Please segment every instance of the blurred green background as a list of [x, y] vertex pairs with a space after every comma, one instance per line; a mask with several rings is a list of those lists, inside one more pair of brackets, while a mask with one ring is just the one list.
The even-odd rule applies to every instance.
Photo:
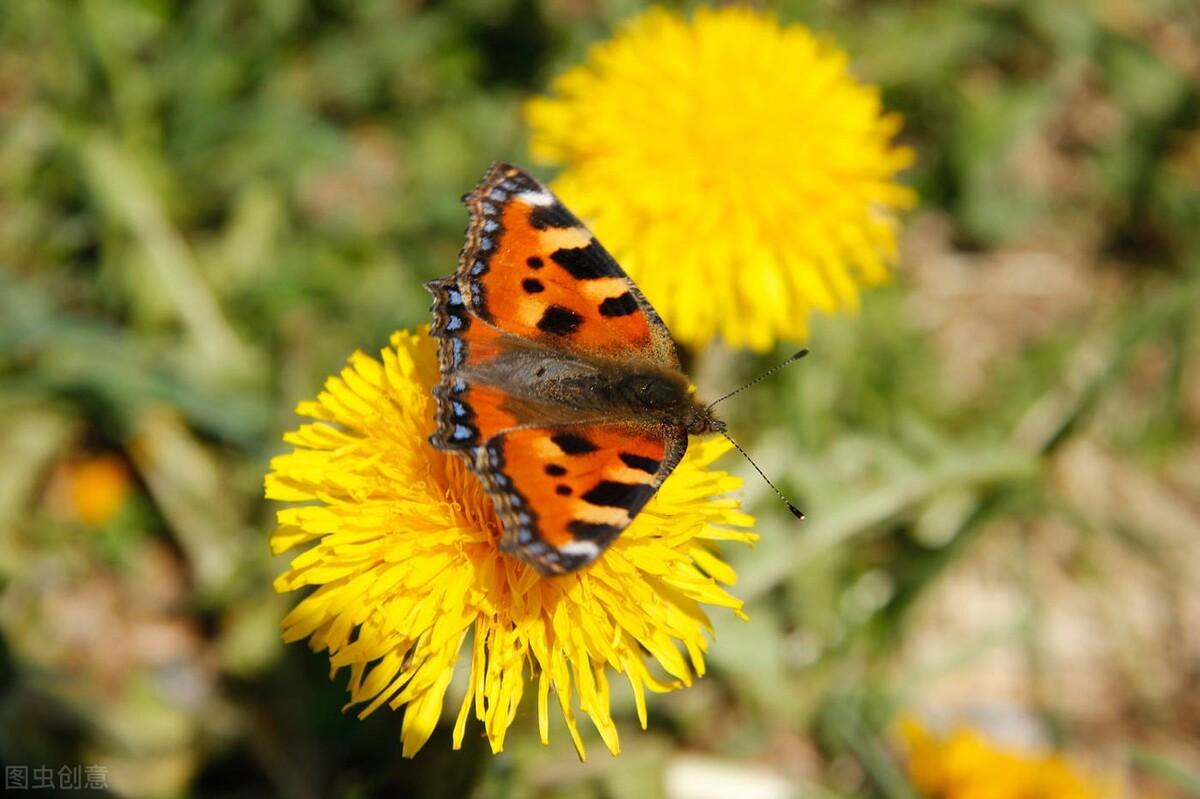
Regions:
[[[730, 778], [740, 796], [912, 797], [896, 720], [913, 713], [932, 727], [964, 721], [1004, 745], [1063, 750], [1087, 773], [1118, 776], [1131, 796], [1200, 796], [1200, 20], [1191, 0], [989, 0], [981, 2], [832, 0], [778, 3], [778, 15], [835, 38], [907, 123], [901, 139], [919, 152], [906, 178], [923, 198], [907, 222], [896, 280], [867, 294], [860, 316], [816, 320], [808, 360], [724, 408], [732, 429], [810, 516], [799, 529], [759, 481], [747, 480], [746, 503], [760, 518], [761, 545], [727, 552], [739, 569], [749, 622], [716, 612], [710, 674], [691, 689], [653, 699], [649, 732], [637, 731], [630, 696], [614, 695], [625, 753], [613, 760], [590, 736], [590, 760], [580, 765], [560, 727], [542, 748], [532, 712], [522, 713], [500, 757], [469, 729], [465, 751], [450, 752], [447, 727], [411, 762], [399, 758], [399, 715], [343, 716], [344, 677], [329, 681], [327, 656], [280, 644], [278, 622], [294, 599], [275, 596], [262, 477], [299, 400], [310, 397], [353, 349], [378, 352], [393, 329], [425, 323], [429, 301], [420, 283], [453, 270], [466, 217], [458, 199], [496, 158], [527, 164], [519, 105], [642, 5], [627, 0], [323, 0], [0, 0], [0, 759], [6, 765], [104, 764], [111, 792], [144, 797], [706, 797]], [[694, 375], [707, 394], [730, 387], [788, 352], [758, 358], [717, 348], [699, 356]]]

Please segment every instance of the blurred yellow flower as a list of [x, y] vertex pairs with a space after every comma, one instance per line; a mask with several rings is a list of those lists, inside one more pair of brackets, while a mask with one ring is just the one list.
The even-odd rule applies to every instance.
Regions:
[[84, 458], [67, 464], [63, 467], [62, 479], [67, 489], [68, 504], [71, 515], [88, 525], [99, 526], [111, 519], [123, 506], [131, 490], [131, 478], [126, 462], [114, 454], [104, 454]]
[[960, 728], [947, 737], [936, 737], [913, 718], [901, 721], [900, 735], [908, 751], [907, 771], [914, 786], [924, 797], [931, 799], [1114, 799], [1119, 795], [1116, 784], [1097, 780], [1082, 773], [1059, 755], [1029, 755], [1006, 750], [991, 743], [974, 730]]
[[741, 612], [741, 603], [720, 585], [735, 580], [733, 570], [712, 552], [712, 540], [753, 541], [752, 521], [727, 494], [741, 484], [737, 478], [708, 466], [729, 446], [722, 440], [695, 440], [674, 473], [603, 557], [583, 572], [548, 579], [498, 550], [500, 526], [490, 499], [460, 459], [433, 449], [426, 441], [434, 427], [431, 391], [439, 375], [434, 343], [426, 335], [397, 332], [379, 361], [357, 352], [339, 377], [331, 377], [316, 402], [301, 402], [297, 412], [318, 420], [284, 436], [297, 449], [274, 459], [265, 483], [269, 499], [309, 503], [280, 510], [271, 543], [276, 554], [313, 542], [274, 583], [280, 592], [318, 585], [283, 621], [285, 641], [309, 638], [313, 649], [329, 651], [333, 669], [350, 666], [350, 704], [366, 703], [362, 717], [386, 703], [394, 709], [407, 705], [401, 732], [404, 754], [411, 757], [428, 739], [437, 723], [464, 644], [470, 638], [471, 668], [461, 671], [463, 695], [452, 737], [455, 749], [461, 744], [469, 714], [482, 721], [493, 751], [500, 752], [529, 680], [535, 683], [540, 738], [548, 742], [549, 692], [553, 688], [580, 758], [584, 756], [572, 696], [592, 721], [609, 750], [619, 752], [618, 734], [610, 713], [608, 667], [626, 676], [632, 687], [641, 724], [646, 727], [645, 689], [660, 692], [686, 685], [703, 672], [709, 625], [702, 603]]
[[857, 309], [859, 286], [881, 282], [895, 250], [896, 211], [914, 204], [914, 192], [894, 182], [894, 176], [913, 161], [911, 150], [890, 143], [902, 125], [899, 116], [882, 112], [878, 91], [853, 79], [843, 52], [797, 25], [781, 26], [773, 17], [742, 6], [700, 9], [691, 22], [658, 8], [634, 18], [618, 36], [593, 48], [587, 64], [570, 69], [552, 83], [552, 96], [530, 100], [525, 113], [532, 129], [531, 150], [535, 159], [567, 167], [553, 185], [566, 204], [584, 219], [642, 289], [679, 340], [698, 347], [720, 333], [731, 345], [767, 349], [776, 339], [805, 339], [809, 312]]

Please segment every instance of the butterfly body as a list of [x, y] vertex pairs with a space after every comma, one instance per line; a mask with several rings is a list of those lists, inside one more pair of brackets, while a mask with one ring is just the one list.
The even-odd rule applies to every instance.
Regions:
[[439, 338], [440, 382], [433, 392], [437, 402], [437, 431], [429, 438], [434, 447], [457, 453], [481, 479], [502, 521], [501, 547], [548, 575], [571, 572], [592, 562], [632, 520], [684, 455], [688, 435], [724, 431], [724, 426], [696, 398], [683, 372], [668, 330], [640, 292], [586, 228], [542, 184], [514, 166], [497, 163], [465, 201], [472, 215], [458, 270], [452, 276], [426, 284], [434, 297], [432, 335]]

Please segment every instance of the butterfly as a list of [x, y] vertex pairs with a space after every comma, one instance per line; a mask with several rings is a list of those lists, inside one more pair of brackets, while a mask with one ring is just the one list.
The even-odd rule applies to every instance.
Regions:
[[615, 260], [549, 189], [521, 169], [506, 163], [494, 163], [478, 186], [463, 198], [471, 217], [456, 273], [425, 284], [434, 297], [430, 334], [439, 340], [440, 383], [434, 388], [436, 428], [429, 441], [437, 449], [457, 453], [480, 479], [502, 522], [500, 547], [545, 575], [568, 574], [593, 562], [631, 522], [682, 459], [690, 436], [726, 430], [696, 397], [681, 369], [676, 347], [664, 322]]

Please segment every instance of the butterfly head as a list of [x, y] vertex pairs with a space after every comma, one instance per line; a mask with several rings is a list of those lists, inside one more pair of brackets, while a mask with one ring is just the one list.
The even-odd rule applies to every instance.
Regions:
[[715, 417], [707, 407], [696, 403], [691, 410], [692, 414], [686, 423], [687, 432], [691, 435], [702, 435], [712, 433], [726, 433], [726, 423]]

